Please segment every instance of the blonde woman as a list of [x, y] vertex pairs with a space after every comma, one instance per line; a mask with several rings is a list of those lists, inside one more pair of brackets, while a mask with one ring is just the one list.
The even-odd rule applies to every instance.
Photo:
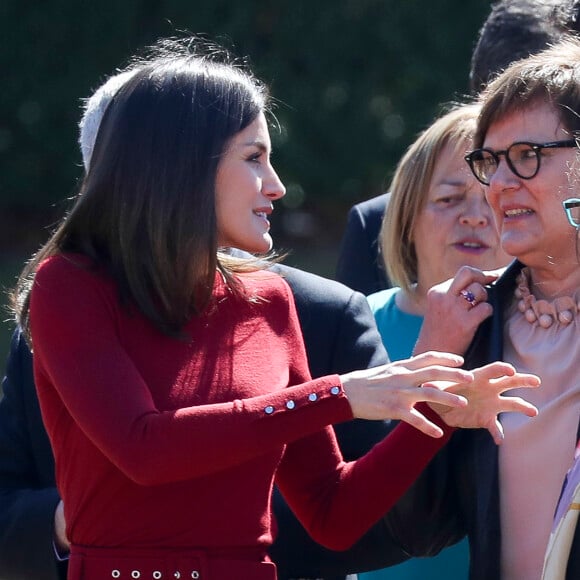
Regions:
[[[381, 242], [386, 271], [395, 287], [372, 294], [368, 297], [378, 328], [391, 360], [400, 360], [411, 356], [422, 324], [427, 302], [427, 292], [433, 285], [453, 277], [461, 266], [468, 265], [487, 270], [506, 265], [510, 258], [501, 249], [491, 210], [486, 200], [483, 187], [470, 172], [463, 158], [471, 148], [480, 106], [475, 104], [457, 105], [427, 128], [409, 148], [399, 163], [391, 185], [391, 195], [381, 231]], [[433, 577], [444, 572], [446, 578], [464, 578], [467, 572], [467, 546], [465, 542], [434, 559], [409, 561], [397, 567], [361, 575], [362, 579], [397, 578], [406, 579]]]

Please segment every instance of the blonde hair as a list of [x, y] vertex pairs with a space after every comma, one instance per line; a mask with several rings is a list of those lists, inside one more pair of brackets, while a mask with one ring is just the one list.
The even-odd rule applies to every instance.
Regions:
[[480, 110], [480, 105], [476, 103], [454, 104], [451, 109], [420, 134], [413, 144], [409, 147], [397, 166], [390, 188], [390, 197], [381, 228], [380, 237], [381, 250], [387, 273], [392, 283], [408, 291], [417, 280], [418, 269], [417, 258], [413, 238], [416, 219], [423, 208], [439, 156], [444, 147], [450, 143], [455, 145], [458, 155], [467, 151], [459, 151], [463, 145], [470, 146], [476, 129], [476, 123]]

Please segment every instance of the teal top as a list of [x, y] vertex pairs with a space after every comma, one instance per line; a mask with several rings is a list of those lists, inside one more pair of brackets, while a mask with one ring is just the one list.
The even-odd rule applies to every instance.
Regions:
[[[411, 356], [422, 324], [423, 317], [406, 313], [399, 309], [395, 302], [395, 297], [401, 288], [392, 288], [369, 295], [367, 299], [375, 318], [378, 329], [391, 361], [406, 359]], [[466, 580], [468, 576], [469, 556], [467, 539], [463, 539], [461, 542], [444, 550], [436, 556], [431, 558], [414, 558], [396, 566], [357, 575], [359, 580]]]
[[423, 317], [402, 312], [396, 304], [395, 298], [400, 290], [399, 288], [392, 288], [369, 295], [367, 298], [375, 319], [380, 334], [391, 361], [402, 360], [411, 357], [423, 321]]

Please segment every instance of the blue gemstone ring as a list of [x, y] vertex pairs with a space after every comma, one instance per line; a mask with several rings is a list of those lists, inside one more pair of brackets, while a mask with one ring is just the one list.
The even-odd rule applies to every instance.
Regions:
[[461, 290], [460, 294], [472, 307], [476, 305], [476, 298], [472, 291], [463, 289], [465, 290]]

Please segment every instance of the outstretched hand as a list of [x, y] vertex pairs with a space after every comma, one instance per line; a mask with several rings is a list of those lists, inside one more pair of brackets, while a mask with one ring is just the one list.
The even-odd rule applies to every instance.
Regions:
[[418, 356], [365, 370], [351, 372], [341, 376], [341, 380], [355, 418], [380, 420], [395, 419], [404, 421], [431, 437], [441, 437], [443, 433], [442, 429], [430, 421], [413, 407], [419, 402], [426, 402], [439, 405], [438, 408], [463, 408], [468, 403], [462, 394], [453, 393], [451, 389], [427, 388], [417, 388], [428, 382], [443, 381], [464, 386], [470, 383], [474, 378], [473, 373], [459, 368], [463, 363], [463, 357], [446, 353], [430, 352]]
[[472, 428], [486, 428], [492, 436], [496, 444], [500, 444], [504, 437], [503, 430], [498, 418], [499, 413], [506, 412], [519, 412], [531, 417], [537, 416], [538, 411], [535, 406], [520, 397], [501, 396], [506, 391], [517, 388], [537, 388], [541, 382], [539, 377], [535, 375], [517, 372], [512, 365], [502, 362], [494, 362], [472, 371], [475, 379], [464, 383], [452, 383], [431, 382], [424, 385], [426, 387], [433, 387], [465, 396], [469, 402], [466, 407], [456, 408], [430, 403], [431, 407], [440, 415], [447, 425], [455, 427]]

